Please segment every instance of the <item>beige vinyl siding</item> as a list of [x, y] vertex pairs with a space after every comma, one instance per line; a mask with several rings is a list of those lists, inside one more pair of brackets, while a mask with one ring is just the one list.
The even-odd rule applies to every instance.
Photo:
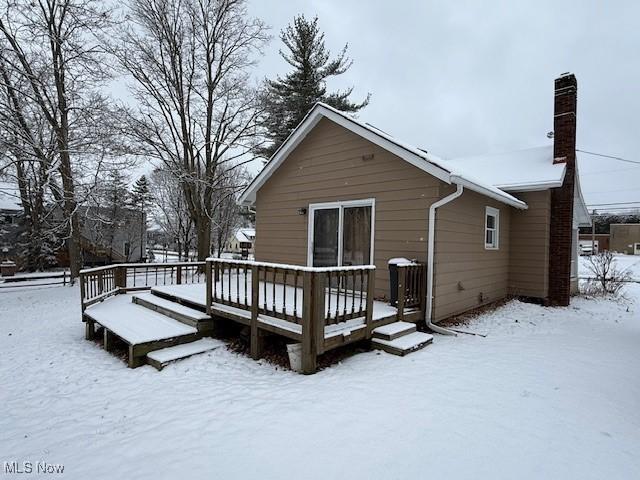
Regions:
[[[434, 303], [433, 320], [438, 321], [488, 303], [504, 298], [508, 292], [509, 258], [510, 244], [509, 233], [512, 208], [469, 190], [465, 190], [461, 197], [439, 208], [436, 221]], [[499, 248], [495, 250], [485, 250], [485, 213], [487, 205], [499, 210]], [[441, 196], [453, 192], [451, 187], [444, 186]]]
[[523, 211], [513, 211], [511, 227], [511, 249], [509, 287], [510, 293], [514, 295], [541, 298], [546, 298], [548, 293], [548, 280], [550, 224], [550, 190], [533, 192], [524, 192], [516, 194], [517, 197], [527, 203], [529, 208]]
[[256, 260], [307, 265], [308, 213], [302, 216], [297, 213], [298, 208], [308, 208], [309, 204], [375, 198], [374, 258], [377, 269], [376, 278], [376, 297], [389, 296], [389, 279], [387, 262], [390, 258], [402, 256], [426, 261], [427, 217], [429, 205], [438, 198], [440, 181], [394, 155], [325, 118], [306, 137], [257, 192], [256, 211]]

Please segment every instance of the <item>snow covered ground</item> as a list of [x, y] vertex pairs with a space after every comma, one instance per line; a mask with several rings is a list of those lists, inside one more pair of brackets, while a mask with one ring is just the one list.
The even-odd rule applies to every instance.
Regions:
[[[313, 376], [301, 376], [221, 349], [171, 365], [159, 372], [148, 366], [130, 371], [123, 362], [83, 338], [77, 288], [62, 287], [0, 293], [0, 461], [43, 461], [65, 465], [64, 478], [292, 478], [494, 478], [630, 479], [640, 477], [640, 283], [626, 286], [628, 302], [576, 298], [570, 307], [553, 309], [515, 302], [479, 317], [465, 328], [488, 336], [436, 337], [432, 346], [403, 358], [375, 352], [361, 353]], [[640, 279], [640, 263], [630, 264]]]

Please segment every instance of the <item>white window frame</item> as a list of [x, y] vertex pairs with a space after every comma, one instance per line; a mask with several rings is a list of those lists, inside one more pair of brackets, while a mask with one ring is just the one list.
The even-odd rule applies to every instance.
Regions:
[[343, 232], [344, 208], [355, 207], [371, 207], [371, 220], [370, 257], [369, 264], [374, 265], [375, 215], [375, 198], [368, 198], [370, 199], [330, 202], [309, 204], [308, 213], [307, 266], [313, 266], [313, 249], [314, 227], [314, 219], [315, 211], [326, 209], [339, 209], [338, 230], [338, 266], [342, 266], [343, 246]]
[[[499, 250], [500, 226], [500, 210], [486, 205], [485, 210], [485, 217], [484, 240], [485, 250]], [[492, 230], [494, 231], [494, 244], [487, 243], [487, 231]], [[487, 220], [488, 216], [493, 216], [495, 220], [495, 229], [489, 229]]]

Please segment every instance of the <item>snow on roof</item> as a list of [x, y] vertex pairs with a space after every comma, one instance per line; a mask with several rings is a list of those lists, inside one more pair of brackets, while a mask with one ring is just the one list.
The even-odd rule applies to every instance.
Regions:
[[553, 145], [545, 146], [516, 151], [493, 154], [481, 155], [449, 159], [443, 162], [451, 170], [463, 171], [467, 175], [475, 177], [480, 181], [505, 191], [521, 191], [561, 187], [564, 178], [565, 170], [565, 163], [553, 164]]
[[302, 121], [273, 155], [262, 170], [240, 196], [239, 203], [245, 205], [253, 204], [256, 199], [256, 194], [259, 189], [286, 158], [298, 145], [322, 118], [327, 118], [332, 121], [394, 154], [420, 169], [449, 184], [454, 183], [460, 183], [472, 190], [502, 202], [520, 209], [527, 209], [527, 204], [508, 193], [481, 179], [468, 174], [453, 167], [443, 160], [423, 150], [400, 141], [379, 129], [368, 124], [359, 121], [334, 108], [322, 103], [316, 103]]
[[255, 229], [253, 228], [240, 228], [242, 229], [238, 229], [235, 233], [235, 237], [238, 242], [253, 242], [255, 238]]
[[0, 182], [0, 210], [10, 210], [19, 211], [23, 209], [21, 208], [19, 193], [17, 189], [13, 184], [6, 182]]

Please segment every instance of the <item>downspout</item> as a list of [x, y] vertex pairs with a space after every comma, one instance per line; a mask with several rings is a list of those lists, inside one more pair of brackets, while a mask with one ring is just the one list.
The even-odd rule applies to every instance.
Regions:
[[429, 208], [428, 231], [427, 271], [427, 288], [425, 320], [428, 328], [437, 333], [448, 335], [457, 335], [455, 332], [436, 325], [431, 322], [433, 305], [434, 261], [435, 237], [435, 225], [436, 209], [454, 200], [462, 195], [464, 187], [459, 182], [455, 192], [433, 203]]

